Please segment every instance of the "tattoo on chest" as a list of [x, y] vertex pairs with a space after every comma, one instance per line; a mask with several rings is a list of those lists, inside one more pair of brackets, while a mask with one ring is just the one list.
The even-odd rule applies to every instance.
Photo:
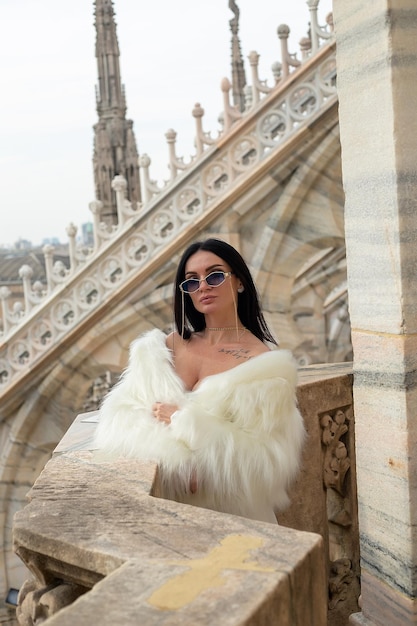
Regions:
[[219, 349], [219, 353], [222, 353], [227, 354], [237, 359], [237, 360], [244, 359], [249, 359], [251, 358], [250, 351], [249, 349], [242, 349], [244, 348], [236, 349], [230, 349], [223, 348]]

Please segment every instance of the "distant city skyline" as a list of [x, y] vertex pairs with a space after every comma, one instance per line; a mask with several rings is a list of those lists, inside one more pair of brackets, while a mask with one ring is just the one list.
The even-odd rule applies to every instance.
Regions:
[[[94, 90], [97, 80], [95, 49], [94, 7], [92, 0], [71, 0], [71, 10], [65, 10], [53, 0], [11, 2], [7, 0], [2, 10], [3, 32], [0, 48], [4, 62], [2, 73], [9, 90], [0, 103], [1, 144], [0, 153], [2, 176], [0, 188], [0, 245], [15, 243], [18, 239], [26, 239], [37, 245], [47, 238], [67, 242], [66, 227], [71, 221], [77, 225], [81, 236], [81, 224], [92, 220], [88, 205], [95, 198], [92, 163], [93, 127], [97, 120]], [[204, 129], [215, 135], [218, 128], [217, 119], [222, 107], [221, 78], [230, 75], [230, 38], [229, 21], [233, 16], [226, 0], [215, 0], [201, 5], [193, 0], [162, 1], [143, 5], [132, 1], [114, 0], [119, 45], [122, 81], [126, 89], [127, 117], [134, 121], [134, 129], [140, 154], [148, 154], [152, 161], [150, 176], [160, 182], [168, 177], [168, 150], [164, 134], [171, 127], [177, 132], [177, 154], [187, 161], [194, 152], [193, 145], [195, 126], [191, 111], [197, 101], [205, 108]], [[290, 52], [299, 52], [298, 41], [307, 34], [309, 15], [306, 0], [294, 0], [290, 3], [277, 0], [236, 0], [240, 10], [240, 38], [247, 78], [250, 83], [249, 52], [255, 49], [260, 55], [260, 76], [273, 85], [271, 66], [281, 55], [276, 30], [279, 24], [286, 23], [290, 26]], [[321, 0], [318, 13], [320, 25], [331, 10], [331, 0]]]

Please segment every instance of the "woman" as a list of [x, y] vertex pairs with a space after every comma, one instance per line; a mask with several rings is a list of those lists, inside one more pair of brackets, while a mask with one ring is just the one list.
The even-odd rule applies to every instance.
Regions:
[[180, 259], [175, 282], [174, 311], [177, 331], [166, 337], [160, 330], [151, 330], [131, 345], [129, 366], [103, 403], [96, 435], [96, 446], [110, 453], [158, 461], [163, 496], [181, 502], [256, 519], [276, 523], [275, 511], [288, 505], [287, 489], [298, 469], [304, 434], [303, 422], [295, 403], [296, 367], [290, 352], [278, 349], [261, 312], [257, 292], [248, 268], [240, 254], [226, 242], [214, 238], [190, 245]]

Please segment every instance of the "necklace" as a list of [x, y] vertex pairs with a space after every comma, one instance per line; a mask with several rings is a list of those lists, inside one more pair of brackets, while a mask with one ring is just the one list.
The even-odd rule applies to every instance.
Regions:
[[246, 330], [246, 327], [207, 327], [207, 330], [212, 331], [222, 331], [241, 330]]

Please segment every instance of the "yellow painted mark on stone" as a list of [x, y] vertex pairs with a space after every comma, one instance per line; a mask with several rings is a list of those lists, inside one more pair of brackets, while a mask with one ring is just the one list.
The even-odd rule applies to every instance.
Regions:
[[230, 535], [221, 541], [220, 545], [209, 552], [204, 558], [171, 562], [170, 564], [189, 567], [188, 571], [174, 577], [153, 593], [148, 602], [156, 608], [164, 610], [177, 610], [192, 602], [202, 591], [222, 586], [226, 582], [221, 573], [225, 570], [240, 570], [270, 572], [276, 571], [272, 568], [262, 567], [252, 561], [247, 561], [249, 551], [261, 547], [264, 543], [263, 538], [243, 535]]

